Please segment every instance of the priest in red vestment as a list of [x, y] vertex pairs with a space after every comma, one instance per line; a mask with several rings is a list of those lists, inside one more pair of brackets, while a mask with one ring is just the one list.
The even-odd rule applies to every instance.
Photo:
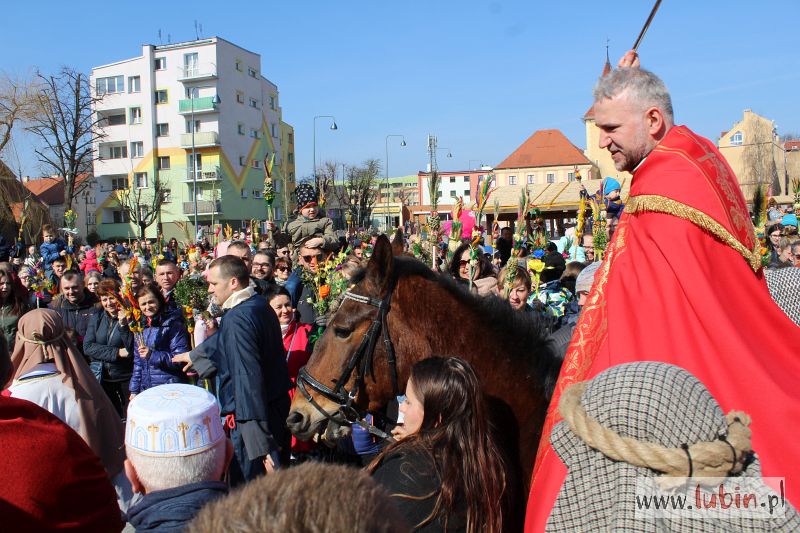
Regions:
[[713, 144], [683, 126], [674, 126], [670, 96], [661, 79], [639, 67], [635, 52], [628, 52], [617, 69], [601, 79], [595, 89], [594, 115], [601, 132], [600, 147], [610, 150], [617, 169], [634, 174], [629, 199], [573, 335], [544, 427], [532, 479], [526, 519], [526, 531], [543, 531], [567, 470], [550, 445], [549, 434], [560, 418], [556, 409], [564, 387], [587, 380], [613, 365], [635, 361], [660, 361], [681, 366], [701, 380], [726, 412], [736, 408], [752, 416], [752, 446], [762, 462], [764, 476], [786, 477], [787, 498], [796, 506], [800, 502], [800, 362], [795, 349], [800, 345], [800, 329], [773, 303], [764, 280], [757, 241], [742, 192], [731, 169]]

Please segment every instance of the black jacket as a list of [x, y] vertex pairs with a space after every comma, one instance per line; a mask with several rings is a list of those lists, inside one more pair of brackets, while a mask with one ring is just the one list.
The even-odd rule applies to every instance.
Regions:
[[[94, 361], [101, 362], [103, 370], [102, 379], [115, 382], [129, 380], [132, 374], [134, 357], [133, 344], [133, 336], [128, 328], [120, 328], [118, 320], [110, 316], [105, 311], [101, 310], [90, 318], [84, 339], [83, 347], [85, 355]], [[128, 357], [119, 357], [120, 348], [125, 348], [129, 353]]]
[[58, 313], [61, 317], [65, 328], [72, 330], [76, 333], [75, 341], [78, 348], [83, 352], [83, 340], [87, 332], [89, 321], [94, 314], [98, 311], [94, 297], [89, 294], [85, 294], [82, 302], [76, 305], [71, 303], [61, 295], [53, 299], [48, 307]]

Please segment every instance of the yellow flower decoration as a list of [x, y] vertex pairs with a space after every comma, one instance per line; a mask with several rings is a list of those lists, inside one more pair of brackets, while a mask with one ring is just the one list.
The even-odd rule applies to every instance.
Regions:
[[538, 259], [530, 259], [527, 264], [529, 271], [539, 274], [545, 269], [545, 263]]

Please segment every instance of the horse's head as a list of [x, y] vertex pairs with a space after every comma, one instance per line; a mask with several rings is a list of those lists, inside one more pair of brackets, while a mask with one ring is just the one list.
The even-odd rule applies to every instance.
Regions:
[[352, 406], [362, 410], [375, 410], [385, 405], [392, 396], [393, 385], [383, 340], [387, 321], [386, 312], [394, 285], [394, 267], [393, 249], [386, 236], [379, 236], [372, 256], [360, 280], [345, 298], [315, 346], [312, 356], [298, 378], [298, 383], [287, 422], [289, 428], [298, 438], [307, 439], [320, 431], [325, 422], [334, 422], [326, 434], [330, 437], [342, 437], [350, 430], [340, 409], [350, 399]]

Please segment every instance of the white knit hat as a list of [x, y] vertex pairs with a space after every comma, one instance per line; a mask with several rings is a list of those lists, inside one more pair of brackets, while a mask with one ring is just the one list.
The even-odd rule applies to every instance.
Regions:
[[219, 408], [215, 398], [206, 390], [196, 386], [184, 384], [166, 384], [148, 389], [136, 396], [128, 406], [125, 443], [136, 451], [144, 455], [171, 457], [192, 455], [202, 452], [212, 447], [224, 437]]

